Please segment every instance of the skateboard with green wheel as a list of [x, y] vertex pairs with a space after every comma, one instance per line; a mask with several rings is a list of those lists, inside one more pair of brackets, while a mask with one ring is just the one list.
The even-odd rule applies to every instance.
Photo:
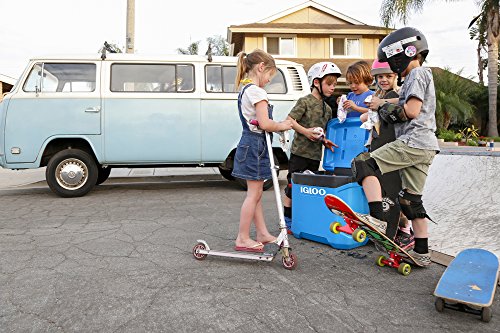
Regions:
[[378, 266], [388, 266], [398, 269], [398, 272], [405, 276], [409, 275], [411, 271], [411, 267], [409, 263], [422, 267], [408, 252], [401, 248], [385, 235], [386, 222], [378, 220], [368, 215], [357, 213], [351, 209], [349, 205], [340, 198], [334, 195], [327, 194], [324, 199], [326, 205], [333, 213], [342, 217], [346, 223], [346, 225], [336, 222], [331, 224], [330, 229], [333, 233], [339, 233], [341, 232], [352, 235], [353, 239], [358, 242], [363, 242], [367, 236], [375, 244], [378, 249], [388, 253], [389, 257], [382, 255], [378, 257], [377, 262]]

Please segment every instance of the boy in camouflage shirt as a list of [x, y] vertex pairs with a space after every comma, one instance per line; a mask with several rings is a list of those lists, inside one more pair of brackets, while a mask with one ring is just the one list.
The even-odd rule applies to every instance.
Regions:
[[341, 75], [340, 69], [334, 64], [330, 62], [322, 62], [313, 65], [308, 72], [308, 79], [312, 93], [299, 99], [289, 114], [287, 119], [292, 120], [295, 133], [292, 145], [287, 178], [288, 184], [285, 190], [284, 208], [285, 222], [290, 233], [292, 213], [291, 210], [292, 200], [291, 175], [295, 172], [304, 172], [305, 170], [318, 171], [322, 155], [322, 149], [323, 145], [329, 149], [333, 150], [334, 143], [324, 137], [324, 133], [327, 123], [332, 117], [332, 108], [325, 102], [325, 98], [332, 96], [338, 79]]

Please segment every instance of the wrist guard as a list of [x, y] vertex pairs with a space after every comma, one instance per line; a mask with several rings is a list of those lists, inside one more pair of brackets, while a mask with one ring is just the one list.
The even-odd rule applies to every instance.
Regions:
[[385, 121], [392, 124], [405, 122], [410, 120], [406, 115], [403, 106], [398, 105], [386, 102], [378, 109], [378, 112], [381, 118]]

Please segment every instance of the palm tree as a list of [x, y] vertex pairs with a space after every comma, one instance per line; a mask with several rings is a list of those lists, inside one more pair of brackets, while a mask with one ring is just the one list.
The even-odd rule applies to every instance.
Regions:
[[187, 55], [196, 55], [198, 54], [200, 41], [195, 41], [197, 42], [193, 42], [188, 45], [187, 49], [179, 48], [177, 48], [177, 52], [180, 54]]
[[[500, 39], [500, 29], [499, 0], [476, 0], [481, 10], [480, 13], [475, 20], [483, 20], [485, 25], [486, 37], [488, 49], [488, 84], [489, 102], [488, 113], [489, 117], [488, 128], [488, 136], [498, 136], [497, 111], [498, 64], [498, 46]], [[382, 23], [386, 26], [388, 26], [395, 21], [400, 19], [405, 25], [411, 12], [422, 10], [426, 0], [383, 0], [380, 11]], [[459, 0], [445, 0], [450, 2]]]
[[444, 129], [445, 131], [452, 124], [459, 124], [468, 123], [473, 116], [476, 108], [472, 102], [472, 98], [476, 95], [480, 86], [469, 78], [465, 79], [461, 76], [462, 72], [461, 70], [456, 73], [452, 73], [446, 66], [445, 69], [433, 68], [433, 72], [436, 94], [436, 119], [438, 130]]

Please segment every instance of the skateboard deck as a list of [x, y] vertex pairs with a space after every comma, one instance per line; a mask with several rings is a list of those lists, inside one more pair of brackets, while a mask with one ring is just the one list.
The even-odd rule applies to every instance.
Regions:
[[[399, 269], [400, 264], [404, 260], [418, 266], [422, 266], [420, 263], [416, 262], [414, 258], [385, 235], [385, 223], [365, 214], [360, 214], [355, 212], [340, 198], [331, 194], [327, 194], [324, 199], [327, 207], [335, 214], [341, 216], [345, 221], [347, 226], [332, 226], [332, 232], [343, 232], [353, 235], [354, 240], [358, 240], [356, 234], [361, 230], [365, 232], [367, 237], [374, 242], [377, 247], [381, 247], [389, 254], [389, 258], [380, 259], [376, 262], [381, 266], [388, 265]], [[403, 275], [408, 275], [409, 271], [405, 274], [400, 270]]]
[[493, 301], [499, 276], [499, 261], [496, 255], [486, 250], [480, 249], [467, 249], [460, 252], [447, 268], [441, 277], [434, 292], [436, 298], [436, 309], [441, 312], [444, 308], [448, 308], [460, 311], [480, 314], [485, 322], [491, 320], [491, 312], [490, 307]]

